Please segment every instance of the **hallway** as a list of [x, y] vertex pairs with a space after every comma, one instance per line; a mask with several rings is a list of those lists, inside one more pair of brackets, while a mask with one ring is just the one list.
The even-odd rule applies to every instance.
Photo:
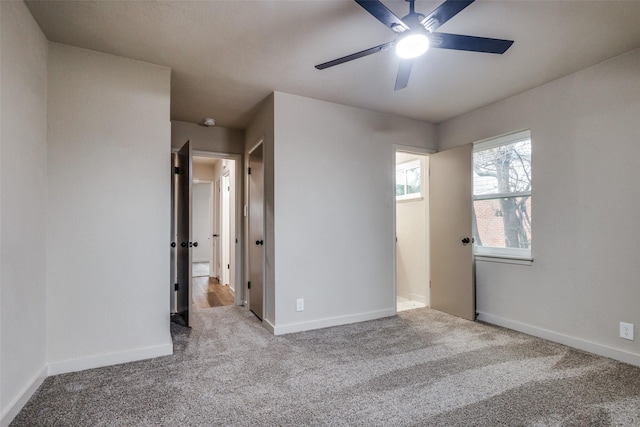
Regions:
[[222, 286], [216, 278], [204, 276], [206, 277], [194, 277], [192, 285], [193, 299], [193, 306], [194, 310], [199, 310], [214, 307], [226, 306], [234, 304], [234, 296], [229, 286]]

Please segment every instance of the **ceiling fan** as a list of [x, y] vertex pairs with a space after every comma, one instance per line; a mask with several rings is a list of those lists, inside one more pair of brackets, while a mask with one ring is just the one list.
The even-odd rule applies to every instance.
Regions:
[[379, 0], [354, 0], [362, 7], [382, 23], [398, 34], [395, 40], [349, 55], [314, 66], [321, 70], [395, 47], [397, 55], [401, 57], [394, 90], [400, 90], [407, 86], [414, 59], [425, 53], [429, 47], [445, 49], [461, 50], [487, 53], [502, 54], [513, 44], [513, 40], [506, 40], [454, 34], [433, 32], [438, 28], [471, 4], [475, 0], [447, 0], [428, 15], [415, 12], [414, 0], [406, 0], [409, 4], [410, 13], [401, 19], [390, 10]]

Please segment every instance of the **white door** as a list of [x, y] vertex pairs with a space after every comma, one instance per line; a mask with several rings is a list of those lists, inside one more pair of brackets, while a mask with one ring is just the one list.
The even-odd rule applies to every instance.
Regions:
[[193, 225], [193, 237], [194, 245], [192, 257], [192, 262], [196, 263], [209, 262], [210, 258], [210, 240], [212, 236], [211, 229], [211, 183], [198, 183], [193, 185], [192, 217]]
[[429, 157], [430, 175], [430, 210], [431, 286], [431, 308], [470, 320], [475, 320], [475, 293], [472, 234], [472, 144], [462, 146], [434, 154]]

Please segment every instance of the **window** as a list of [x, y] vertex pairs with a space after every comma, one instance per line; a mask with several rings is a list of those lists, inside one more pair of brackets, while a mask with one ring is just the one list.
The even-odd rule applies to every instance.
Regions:
[[473, 229], [475, 253], [479, 255], [508, 258], [531, 259], [531, 144], [530, 131], [524, 131], [476, 143], [473, 152]]
[[402, 200], [413, 199], [422, 197], [421, 186], [421, 167], [420, 160], [418, 159], [396, 165], [396, 200]]

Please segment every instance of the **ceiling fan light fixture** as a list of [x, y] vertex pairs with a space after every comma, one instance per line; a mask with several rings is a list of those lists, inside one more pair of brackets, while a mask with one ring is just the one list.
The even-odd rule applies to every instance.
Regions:
[[429, 47], [429, 36], [423, 32], [415, 31], [400, 37], [396, 44], [396, 53], [400, 58], [407, 59], [419, 57], [427, 51]]

